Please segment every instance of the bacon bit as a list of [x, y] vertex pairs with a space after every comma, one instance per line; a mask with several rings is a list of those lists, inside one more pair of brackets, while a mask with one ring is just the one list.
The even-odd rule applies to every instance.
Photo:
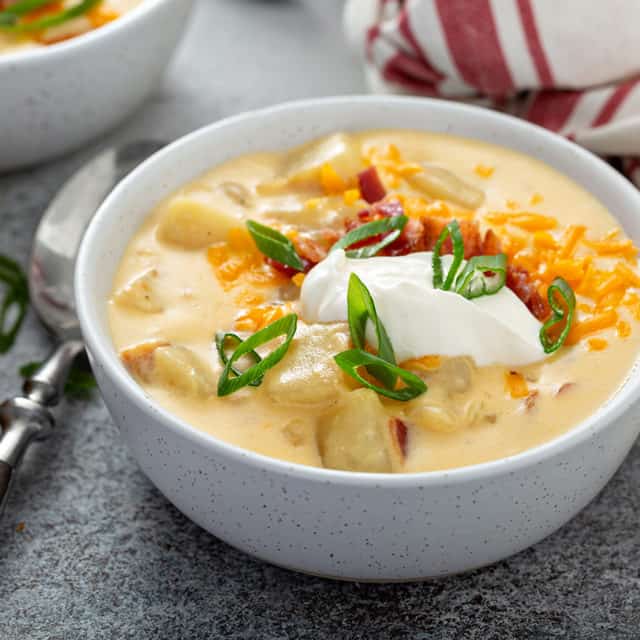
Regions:
[[505, 372], [505, 390], [509, 392], [512, 398], [523, 398], [528, 396], [530, 394], [527, 383], [524, 377], [516, 371]]
[[346, 190], [347, 186], [342, 177], [338, 174], [330, 163], [324, 163], [321, 168], [320, 173], [320, 180], [323, 190], [326, 195], [334, 195], [342, 193]]
[[538, 320], [544, 320], [549, 314], [550, 310], [546, 301], [541, 295], [538, 290], [533, 284], [528, 271], [518, 266], [509, 264], [507, 268], [506, 286], [512, 290]]
[[349, 189], [344, 191], [343, 196], [344, 203], [349, 206], [355, 204], [361, 197], [360, 191], [357, 187], [353, 189]]
[[583, 320], [574, 323], [567, 337], [566, 344], [570, 345], [574, 344], [586, 336], [591, 334], [613, 326], [617, 323], [618, 315], [616, 311], [611, 309], [595, 315], [590, 318]]
[[621, 320], [616, 324], [617, 333], [620, 338], [628, 338], [631, 334], [631, 327], [629, 323], [625, 321]]
[[369, 168], [359, 173], [358, 176], [359, 189], [363, 199], [367, 202], [371, 204], [375, 203], [383, 199], [386, 195], [386, 191], [375, 166], [370, 166]]
[[[328, 251], [320, 243], [306, 235], [298, 234], [292, 241], [297, 252], [304, 262], [308, 262], [312, 265], [316, 264], [326, 258]], [[308, 269], [304, 268], [306, 272]]]
[[589, 351], [602, 351], [608, 346], [608, 342], [604, 339], [600, 338], [592, 338], [587, 341]]
[[388, 427], [390, 431], [393, 442], [398, 448], [403, 460], [406, 459], [408, 447], [408, 429], [406, 423], [396, 417], [390, 417], [388, 423]]
[[492, 212], [485, 216], [486, 220], [491, 224], [500, 225], [512, 225], [517, 227], [526, 231], [541, 231], [554, 229], [557, 225], [558, 221], [552, 217], [530, 212], [513, 213], [507, 212]]
[[305, 278], [305, 274], [301, 273], [296, 273], [291, 279], [294, 285], [295, 285], [299, 288], [301, 287], [303, 283]]
[[538, 396], [539, 396], [539, 390], [534, 390], [526, 396], [524, 402], [525, 410], [528, 412], [532, 411], [535, 408]]
[[399, 237], [387, 247], [383, 249], [382, 254], [392, 256], [405, 255], [420, 251], [424, 251], [424, 230], [423, 223], [419, 220], [413, 219], [409, 219], [406, 224]]
[[530, 205], [535, 206], [543, 202], [543, 200], [544, 200], [542, 195], [538, 193], [535, 193], [531, 196], [530, 201]]
[[565, 393], [575, 386], [575, 382], [567, 382], [560, 385], [555, 395], [558, 396]]
[[496, 255], [502, 252], [502, 244], [500, 240], [493, 230], [489, 229], [486, 232], [482, 242], [482, 254], [487, 255]]
[[495, 170], [495, 167], [485, 165], [480, 163], [474, 167], [474, 172], [480, 177], [484, 179], [490, 178], [493, 174]]
[[415, 369], [423, 371], [431, 371], [437, 369], [441, 366], [441, 357], [437, 355], [428, 355], [420, 358], [411, 359], [405, 361], [400, 364], [401, 367], [407, 369]]
[[[458, 220], [465, 250], [464, 258], [468, 259], [474, 256], [482, 254], [482, 243], [478, 223], [470, 220]], [[424, 227], [424, 240], [425, 250], [433, 250], [438, 238], [443, 230], [450, 221], [431, 218], [422, 218], [422, 223]], [[449, 237], [443, 245], [441, 253], [444, 254], [452, 253], [452, 244]]]

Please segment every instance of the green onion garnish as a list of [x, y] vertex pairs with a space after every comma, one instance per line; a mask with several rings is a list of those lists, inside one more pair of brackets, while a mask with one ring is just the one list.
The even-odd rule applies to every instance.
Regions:
[[[357, 349], [364, 350], [366, 341], [366, 327], [369, 320], [373, 323], [376, 335], [378, 354], [380, 358], [392, 365], [396, 364], [395, 356], [392, 345], [385, 328], [377, 313], [374, 301], [367, 287], [355, 273], [351, 273], [348, 286], [347, 301], [347, 311], [349, 328], [353, 344]], [[369, 373], [380, 380], [389, 388], [394, 388], [396, 381], [396, 375], [387, 368], [375, 368], [368, 369]]]
[[[85, 365], [83, 368], [82, 364], [74, 363], [71, 369], [64, 390], [64, 394], [72, 396], [86, 396], [98, 386], [92, 372]], [[28, 378], [34, 375], [38, 369], [42, 366], [42, 362], [30, 362], [20, 367], [19, 372], [20, 376], [24, 378]]]
[[[576, 302], [575, 295], [569, 284], [562, 277], [556, 277], [548, 288], [547, 295], [548, 301], [552, 311], [551, 317], [545, 322], [540, 331], [539, 337], [545, 353], [549, 354], [553, 353], [559, 349], [565, 341], [569, 333], [574, 317]], [[565, 319], [565, 324], [561, 332], [555, 341], [550, 337], [549, 333], [551, 328], [563, 321]], [[563, 299], [566, 305], [566, 310], [559, 302], [556, 293]]]
[[272, 228], [250, 220], [246, 224], [249, 231], [260, 251], [270, 258], [276, 261], [299, 271], [304, 271], [305, 266], [291, 241], [278, 231]]
[[[453, 219], [443, 230], [437, 240], [433, 250], [432, 264], [433, 272], [433, 285], [435, 289], [450, 290], [457, 272], [461, 264], [464, 257], [464, 244], [458, 221]], [[451, 237], [454, 259], [447, 274], [446, 279], [444, 279], [442, 266], [441, 249], [448, 237]]]
[[20, 16], [24, 16], [33, 10], [53, 3], [36, 0], [25, 0], [0, 13], [0, 28], [23, 32], [32, 32], [45, 30], [57, 26], [82, 15], [86, 13], [103, 0], [84, 0], [71, 7], [49, 16], [30, 22], [23, 22], [19, 21]]
[[[396, 240], [402, 231], [408, 220], [407, 216], [393, 216], [367, 223], [349, 232], [331, 247], [331, 251], [338, 249], [345, 249], [346, 256], [350, 258], [367, 258], [375, 256], [378, 252]], [[367, 239], [385, 233], [389, 234], [377, 243], [352, 250], [348, 250], [348, 247]]]
[[[358, 381], [364, 386], [386, 397], [400, 401], [408, 401], [427, 391], [427, 386], [418, 376], [404, 369], [381, 358], [360, 349], [353, 349], [337, 354], [334, 358], [339, 367], [346, 373]], [[374, 370], [378, 372], [385, 370], [387, 378], [399, 379], [407, 385], [402, 388], [396, 389], [374, 385], [357, 371], [360, 367], [365, 367], [367, 371]], [[377, 379], [381, 379], [380, 375], [376, 375]]]
[[[286, 353], [295, 334], [297, 325], [297, 315], [289, 314], [264, 328], [240, 343], [228, 359], [219, 380], [217, 392], [219, 397], [229, 395], [248, 385], [262, 379], [266, 372], [280, 362]], [[284, 341], [269, 354], [235, 377], [230, 376], [235, 373], [234, 364], [242, 357], [251, 353], [258, 347], [281, 336], [285, 336]]]
[[12, 346], [26, 314], [29, 298], [27, 279], [19, 265], [14, 261], [4, 256], [0, 256], [0, 281], [5, 284], [4, 298], [0, 306], [0, 353], [6, 353]]
[[[215, 338], [215, 343], [219, 357], [223, 365], [227, 364], [229, 360], [226, 352], [227, 342], [232, 340], [236, 343], [236, 347], [244, 341], [236, 334], [228, 332], [217, 332]], [[252, 350], [247, 354], [253, 359], [255, 363], [259, 363], [263, 359], [256, 351]], [[251, 386], [259, 386], [262, 381], [262, 376], [248, 383]], [[243, 372], [232, 366], [230, 371], [237, 376], [241, 376]]]
[[476, 256], [471, 258], [456, 279], [455, 291], [469, 299], [475, 298], [486, 295], [493, 295], [505, 286], [506, 280], [507, 258], [505, 254]]

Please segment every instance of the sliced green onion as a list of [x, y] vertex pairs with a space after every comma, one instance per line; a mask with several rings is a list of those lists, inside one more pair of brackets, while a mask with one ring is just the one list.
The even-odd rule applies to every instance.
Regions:
[[[406, 370], [381, 358], [360, 349], [354, 349], [338, 353], [333, 359], [343, 371], [366, 387], [385, 397], [400, 401], [408, 401], [427, 391], [427, 386], [420, 377]], [[383, 387], [375, 385], [361, 375], [357, 370], [364, 366], [368, 371], [372, 369], [379, 371], [387, 371], [386, 377], [400, 379], [407, 386], [398, 389]]]
[[[219, 357], [223, 365], [227, 364], [229, 360], [226, 352], [227, 342], [232, 339], [236, 344], [236, 347], [244, 341], [236, 334], [229, 332], [217, 332], [215, 338], [215, 343]], [[259, 363], [263, 358], [255, 351], [253, 350], [247, 353], [253, 359], [255, 363]], [[260, 377], [247, 384], [258, 387], [262, 382], [262, 377]], [[240, 376], [243, 372], [232, 366], [230, 371], [236, 376]]]
[[[369, 320], [373, 323], [376, 335], [378, 354], [380, 358], [392, 365], [396, 364], [395, 356], [392, 345], [385, 328], [377, 313], [374, 301], [367, 287], [355, 273], [351, 273], [349, 281], [347, 297], [347, 311], [349, 328], [353, 344], [357, 349], [364, 350], [366, 341], [366, 327]], [[387, 368], [380, 368], [374, 367], [368, 372], [390, 388], [394, 388], [397, 377]]]
[[[331, 247], [331, 251], [338, 249], [344, 249], [347, 257], [352, 258], [367, 258], [375, 256], [378, 252], [396, 240], [405, 226], [408, 220], [407, 216], [391, 216], [365, 224], [350, 231]], [[386, 237], [374, 244], [348, 251], [348, 247], [367, 239], [385, 233], [389, 233]]]
[[[550, 354], [558, 350], [564, 343], [569, 333], [574, 317], [576, 302], [575, 294], [569, 284], [562, 277], [556, 277], [550, 285], [547, 292], [548, 301], [552, 311], [551, 317], [545, 322], [540, 331], [539, 337], [545, 353]], [[550, 337], [549, 333], [552, 328], [564, 320], [565, 324], [561, 332], [555, 341]], [[566, 304], [566, 309], [560, 304], [556, 294], [558, 294]]]
[[14, 343], [16, 337], [27, 311], [29, 299], [28, 285], [26, 277], [18, 264], [9, 258], [0, 255], [0, 281], [5, 284], [4, 297], [0, 306], [0, 353], [6, 353]]
[[103, 0], [84, 0], [69, 8], [49, 16], [30, 22], [20, 22], [18, 18], [37, 8], [50, 4], [45, 2], [39, 3], [35, 0], [30, 3], [26, 0], [18, 4], [19, 14], [15, 6], [11, 7], [0, 15], [0, 27], [21, 32], [29, 32], [40, 31], [57, 26], [82, 15], [86, 13]]
[[470, 259], [456, 279], [455, 291], [469, 299], [475, 298], [486, 295], [493, 295], [505, 286], [506, 280], [507, 258], [505, 254], [475, 256]]
[[[444, 290], [450, 290], [457, 272], [461, 264], [464, 257], [464, 244], [458, 221], [453, 219], [443, 230], [437, 240], [433, 250], [432, 264], [433, 272], [433, 287]], [[451, 237], [454, 259], [450, 267], [445, 280], [443, 274], [442, 261], [440, 252], [444, 243], [448, 237]]]
[[[82, 364], [74, 363], [71, 369], [64, 389], [64, 394], [72, 396], [87, 396], [97, 387], [97, 383], [93, 374], [85, 365], [83, 368]], [[36, 362], [30, 362], [20, 367], [19, 372], [20, 376], [24, 378], [28, 378], [34, 375], [43, 363], [35, 361]]]
[[57, 0], [23, 0], [15, 3], [6, 9], [0, 12], [0, 18], [5, 17], [15, 19], [15, 17], [27, 14], [30, 12], [48, 5], [54, 4]]
[[249, 231], [260, 251], [267, 256], [280, 263], [288, 266], [299, 271], [304, 271], [305, 266], [291, 241], [281, 233], [274, 229], [251, 220], [246, 223]]
[[[217, 392], [219, 397], [229, 395], [248, 385], [262, 378], [266, 372], [280, 362], [285, 355], [295, 334], [297, 325], [297, 314], [289, 314], [264, 328], [243, 341], [235, 350], [228, 359], [219, 380]], [[237, 376], [231, 377], [234, 372], [234, 364], [242, 357], [251, 353], [258, 347], [281, 336], [285, 336], [284, 341], [270, 353], [258, 362]]]

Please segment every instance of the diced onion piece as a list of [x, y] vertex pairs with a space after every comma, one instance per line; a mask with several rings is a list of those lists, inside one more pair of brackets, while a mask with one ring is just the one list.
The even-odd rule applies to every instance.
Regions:
[[483, 191], [467, 183], [450, 171], [436, 165], [424, 163], [425, 172], [412, 175], [407, 178], [413, 186], [432, 198], [450, 201], [468, 209], [476, 209], [481, 206], [484, 201], [485, 195]]

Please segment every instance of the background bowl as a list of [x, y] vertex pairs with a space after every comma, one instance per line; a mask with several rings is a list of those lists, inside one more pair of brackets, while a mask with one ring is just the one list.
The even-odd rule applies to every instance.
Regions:
[[248, 152], [284, 149], [333, 131], [378, 128], [406, 128], [452, 133], [507, 146], [541, 159], [586, 187], [611, 210], [634, 240], [640, 240], [640, 195], [627, 181], [592, 154], [540, 128], [488, 110], [426, 99], [383, 97], [349, 97], [293, 103], [228, 119], [193, 133], [153, 156], [118, 187], [99, 210], [83, 241], [76, 272], [77, 305], [86, 342], [105, 402], [144, 472], [175, 506], [211, 533], [250, 554], [282, 566], [331, 577], [360, 580], [411, 580], [458, 572], [495, 562], [542, 539], [570, 519], [598, 493], [621, 463], [639, 432], [640, 424], [623, 415], [639, 392], [640, 373], [635, 369], [622, 389], [591, 418], [549, 443], [508, 458], [454, 470], [401, 475], [348, 473], [302, 466], [272, 459], [232, 446], [199, 431], [157, 406], [128, 375], [118, 358], [110, 338], [106, 310], [115, 271], [133, 233], [158, 201], [214, 165]]
[[183, 32], [193, 0], [145, 0], [139, 7], [104, 27], [61, 43], [43, 48], [0, 54], [0, 172], [40, 162], [78, 147], [115, 126], [139, 106], [157, 85]]

